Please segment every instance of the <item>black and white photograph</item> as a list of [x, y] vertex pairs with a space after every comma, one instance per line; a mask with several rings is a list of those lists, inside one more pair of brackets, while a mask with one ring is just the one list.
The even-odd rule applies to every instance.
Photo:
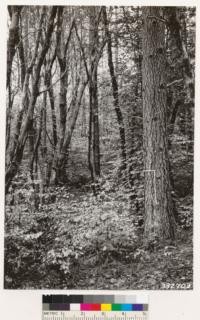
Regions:
[[7, 40], [5, 171], [4, 265], [4, 289], [67, 289], [90, 290], [193, 290], [193, 189], [194, 145], [196, 8], [192, 6], [119, 6], [19, 5], [7, 5]]

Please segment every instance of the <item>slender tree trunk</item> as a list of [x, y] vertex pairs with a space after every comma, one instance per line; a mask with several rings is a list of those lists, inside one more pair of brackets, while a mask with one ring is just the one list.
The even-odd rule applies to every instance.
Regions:
[[119, 131], [121, 144], [121, 150], [122, 166], [122, 170], [126, 170], [126, 145], [125, 130], [124, 125], [123, 114], [122, 114], [119, 102], [118, 87], [117, 79], [115, 73], [113, 59], [112, 50], [112, 46], [111, 35], [109, 29], [109, 24], [107, 18], [106, 7], [103, 8], [104, 21], [105, 29], [107, 40], [108, 63], [111, 78], [114, 103], [115, 110], [119, 127]]
[[[114, 37], [115, 51], [114, 53], [115, 57], [114, 61], [115, 59], [115, 68], [114, 66], [115, 71], [115, 75], [117, 83], [118, 85], [118, 80], [119, 64], [119, 47], [118, 30], [118, 26], [117, 21], [119, 12], [119, 8], [117, 7], [115, 7], [115, 13], [114, 11], [115, 17], [115, 28], [114, 33], [115, 31]], [[109, 29], [109, 22], [108, 24], [108, 31]], [[105, 11], [106, 13], [106, 10]], [[111, 46], [112, 48], [112, 45]]]
[[9, 84], [8, 89], [8, 103], [6, 111], [6, 150], [8, 150], [10, 142], [10, 138], [11, 122], [11, 116], [12, 108], [14, 100], [14, 96], [12, 99], [11, 88], [11, 84]]
[[83, 95], [82, 110], [82, 124], [81, 135], [82, 137], [86, 137], [87, 133], [86, 132], [86, 106], [85, 91]]
[[[56, 166], [54, 163], [54, 167], [56, 168], [55, 174], [56, 172], [56, 176], [54, 178], [55, 183], [62, 181], [64, 182], [66, 178], [65, 175], [65, 166], [63, 162], [68, 159], [67, 158], [63, 153], [63, 147], [65, 136], [66, 127], [67, 107], [66, 95], [67, 93], [67, 76], [63, 76], [65, 77], [61, 80], [60, 87], [59, 107], [60, 113], [60, 127], [58, 145], [56, 153], [55, 151], [56, 161]], [[62, 159], [62, 161], [59, 160]]]
[[48, 92], [49, 98], [51, 109], [52, 128], [53, 137], [54, 147], [55, 150], [57, 143], [58, 140], [57, 137], [57, 122], [55, 109], [54, 96], [54, 91], [52, 85], [51, 77], [51, 73], [50, 72], [47, 76], [48, 78], [47, 82]]
[[66, 64], [63, 60], [63, 64], [60, 65], [60, 71], [61, 76], [65, 71], [65, 75], [61, 78], [60, 83], [59, 105], [60, 115], [60, 123], [59, 142], [59, 152], [61, 152], [63, 143], [64, 141], [66, 125], [67, 109], [67, 102], [66, 98], [67, 92], [68, 74], [66, 71]]
[[[40, 187], [41, 183], [37, 183], [40, 178], [38, 176], [38, 151], [40, 143], [42, 128], [42, 114], [43, 110], [41, 108], [40, 115], [40, 121], [35, 142], [33, 145], [30, 161], [29, 163], [30, 173], [32, 184], [34, 200], [34, 209], [37, 210], [39, 209], [40, 197], [39, 198]], [[34, 161], [35, 163], [35, 171], [34, 168]], [[35, 181], [36, 179], [37, 181], [37, 182]]]
[[42, 125], [41, 140], [40, 145], [41, 163], [41, 173], [43, 181], [44, 191], [45, 191], [48, 184], [47, 177], [48, 166], [47, 159], [47, 92], [46, 90], [43, 94], [43, 99], [42, 118]]
[[[40, 113], [40, 117], [39, 128], [38, 126], [36, 141], [35, 141], [33, 150], [32, 155], [30, 159], [29, 165], [31, 178], [32, 179], [33, 187], [34, 189], [35, 185], [34, 183], [35, 177], [33, 176], [36, 176], [37, 172], [37, 164], [38, 150], [40, 142], [42, 129], [42, 114], [43, 110], [41, 109]], [[35, 173], [34, 170], [34, 160], [35, 162]]]
[[[66, 57], [65, 59], [59, 62], [60, 68], [60, 74], [61, 76], [64, 72], [64, 76], [61, 77], [60, 83], [59, 104], [60, 121], [59, 126], [59, 136], [56, 153], [57, 154], [57, 158], [60, 158], [62, 152], [65, 135], [66, 126], [67, 108], [67, 101], [66, 97], [67, 93], [68, 75], [66, 71], [67, 64], [66, 63]], [[58, 160], [56, 163], [56, 174], [55, 181], [56, 183], [61, 180], [62, 181], [66, 180], [65, 179], [65, 170], [64, 165], [61, 169], [60, 163]]]
[[143, 7], [143, 64], [142, 68], [143, 84], [143, 127], [144, 131], [143, 140], [144, 147], [145, 191], [145, 237], [148, 241], [155, 238], [162, 240], [168, 238], [173, 239], [175, 232], [175, 223], [172, 202], [170, 181], [169, 174], [169, 166], [167, 142], [166, 117], [166, 79], [165, 70], [166, 63], [165, 40], [165, 25], [162, 19], [162, 7]]
[[90, 69], [89, 92], [90, 112], [90, 116], [89, 123], [90, 121], [89, 130], [89, 166], [91, 173], [92, 179], [95, 183], [100, 175], [100, 157], [99, 134], [99, 127], [98, 100], [97, 77], [97, 69], [94, 65], [94, 61], [97, 54], [98, 42], [98, 24], [97, 17], [98, 15], [97, 8], [92, 6], [90, 9], [90, 28], [89, 32], [90, 50]]

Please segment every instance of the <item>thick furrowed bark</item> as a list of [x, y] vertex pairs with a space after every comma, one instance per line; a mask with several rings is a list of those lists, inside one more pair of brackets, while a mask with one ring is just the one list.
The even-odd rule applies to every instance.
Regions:
[[143, 137], [144, 149], [145, 189], [145, 237], [147, 241], [156, 237], [160, 239], [174, 238], [175, 223], [172, 202], [169, 172], [168, 146], [167, 142], [166, 117], [166, 84], [165, 67], [166, 63], [165, 42], [165, 26], [163, 22], [160, 18], [162, 9], [161, 7], [144, 7], [143, 12], [144, 25], [143, 34], [143, 66], [142, 70], [143, 80], [143, 127], [144, 133]]

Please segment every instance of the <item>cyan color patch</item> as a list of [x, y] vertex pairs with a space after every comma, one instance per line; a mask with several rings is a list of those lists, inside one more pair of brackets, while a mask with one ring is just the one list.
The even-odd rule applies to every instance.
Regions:
[[121, 307], [121, 311], [132, 311], [132, 304], [122, 304]]

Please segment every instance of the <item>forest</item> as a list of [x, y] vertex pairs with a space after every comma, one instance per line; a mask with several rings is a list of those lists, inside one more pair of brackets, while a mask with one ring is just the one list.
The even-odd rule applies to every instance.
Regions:
[[59, 6], [24, 6], [7, 6], [7, 37], [6, 120], [5, 201], [4, 245], [4, 288], [9, 289], [193, 289], [193, 165], [195, 78], [195, 7]]

